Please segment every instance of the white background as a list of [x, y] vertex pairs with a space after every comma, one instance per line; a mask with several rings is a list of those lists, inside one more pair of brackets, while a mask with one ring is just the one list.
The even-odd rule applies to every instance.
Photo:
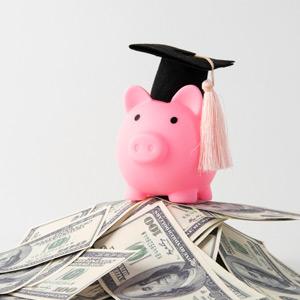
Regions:
[[[122, 199], [124, 184], [115, 161], [115, 137], [124, 113], [123, 106], [123, 93], [129, 85], [138, 84], [150, 89], [159, 61], [156, 57], [131, 51], [126, 46], [133, 42], [165, 43], [213, 57], [236, 60], [236, 66], [216, 71], [216, 88], [224, 104], [235, 166], [232, 170], [219, 172], [213, 184], [214, 200], [246, 203], [278, 209], [300, 212], [299, 168], [300, 160], [299, 126], [300, 44], [300, 1], [153, 1], [8, 1], [0, 1], [0, 250], [5, 250], [17, 243], [29, 227], [59, 217], [101, 201]], [[233, 223], [245, 232], [265, 241], [272, 252], [300, 272], [299, 242], [300, 222], [282, 222], [254, 223], [241, 221]]]

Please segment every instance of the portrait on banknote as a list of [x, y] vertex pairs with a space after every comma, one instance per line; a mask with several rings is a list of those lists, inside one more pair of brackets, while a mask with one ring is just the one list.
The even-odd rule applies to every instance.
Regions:
[[233, 256], [227, 256], [226, 261], [230, 267], [232, 271], [237, 277], [243, 281], [247, 280], [255, 284], [264, 288], [269, 289], [280, 292], [284, 292], [288, 294], [292, 294], [299, 295], [300, 293], [300, 287], [290, 284], [288, 280], [286, 280], [282, 277], [276, 276], [269, 272], [265, 269], [263, 269], [256, 265], [250, 263], [237, 257]]
[[17, 263], [18, 263], [25, 259], [31, 252], [31, 250], [32, 250], [30, 245], [23, 245], [23, 246], [16, 248], [10, 251], [4, 252], [4, 253], [0, 255], [0, 268], [6, 268], [16, 264]]
[[120, 285], [115, 292], [122, 299], [157, 299], [158, 296], [161, 299], [188, 294], [198, 290], [201, 285], [205, 283], [206, 279], [206, 274], [202, 268], [196, 266], [196, 267], [184, 262], [178, 262], [174, 263], [171, 263], [156, 267], [139, 274]]

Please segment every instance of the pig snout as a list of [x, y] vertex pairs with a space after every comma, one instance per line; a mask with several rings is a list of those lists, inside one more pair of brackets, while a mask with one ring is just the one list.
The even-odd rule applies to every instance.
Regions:
[[167, 145], [164, 139], [160, 135], [153, 133], [142, 133], [144, 134], [139, 134], [135, 136], [130, 140], [129, 145], [129, 154], [131, 158], [137, 162], [142, 163], [148, 163], [152, 162], [161, 161], [165, 156], [167, 152]]

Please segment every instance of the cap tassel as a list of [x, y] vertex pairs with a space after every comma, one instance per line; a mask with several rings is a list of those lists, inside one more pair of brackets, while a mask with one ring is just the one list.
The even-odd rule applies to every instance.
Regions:
[[232, 166], [232, 162], [227, 139], [227, 133], [226, 131], [224, 117], [222, 109], [218, 96], [213, 88], [213, 74], [212, 76], [212, 81], [207, 80], [202, 83], [202, 88], [204, 92], [201, 121], [200, 136], [200, 153], [198, 170], [205, 171], [214, 171]]

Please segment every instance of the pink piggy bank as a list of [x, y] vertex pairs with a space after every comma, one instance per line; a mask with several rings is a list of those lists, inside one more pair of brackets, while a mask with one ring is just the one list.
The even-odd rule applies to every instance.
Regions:
[[125, 96], [125, 104], [127, 115], [118, 135], [117, 148], [117, 158], [122, 173], [128, 185], [126, 197], [134, 201], [138, 201], [150, 196], [161, 195], [167, 195], [170, 201], [178, 203], [195, 203], [210, 200], [212, 196], [210, 184], [216, 172], [201, 172], [197, 170], [199, 157], [200, 125], [202, 102], [202, 93], [195, 85], [188, 85], [181, 88], [173, 97], [170, 103], [155, 100], [141, 87], [135, 86], [128, 89]]

